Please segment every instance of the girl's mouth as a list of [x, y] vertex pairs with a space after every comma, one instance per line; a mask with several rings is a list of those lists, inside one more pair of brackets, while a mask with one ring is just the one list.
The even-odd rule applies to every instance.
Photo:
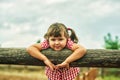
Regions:
[[60, 48], [60, 46], [55, 46], [55, 48]]

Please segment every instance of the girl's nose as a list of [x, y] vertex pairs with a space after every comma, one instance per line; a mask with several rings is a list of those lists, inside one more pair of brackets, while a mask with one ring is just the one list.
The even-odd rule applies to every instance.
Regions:
[[55, 44], [59, 44], [59, 41], [55, 41]]

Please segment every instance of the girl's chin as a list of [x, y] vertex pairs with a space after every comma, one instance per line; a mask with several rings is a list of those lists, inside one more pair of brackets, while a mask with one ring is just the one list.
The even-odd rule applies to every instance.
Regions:
[[59, 51], [63, 49], [54, 49], [55, 51]]

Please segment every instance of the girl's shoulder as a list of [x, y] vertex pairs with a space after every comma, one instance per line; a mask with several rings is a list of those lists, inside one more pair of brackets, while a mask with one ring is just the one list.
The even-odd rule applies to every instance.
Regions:
[[74, 43], [70, 38], [68, 38], [66, 46], [68, 49], [72, 49], [72, 47]]
[[42, 41], [41, 44], [42, 49], [46, 49], [49, 48], [49, 44], [47, 40], [46, 39]]

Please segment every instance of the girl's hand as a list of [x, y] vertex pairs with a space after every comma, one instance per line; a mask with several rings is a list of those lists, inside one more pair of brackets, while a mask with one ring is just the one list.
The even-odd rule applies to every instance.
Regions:
[[56, 69], [56, 66], [49, 60], [45, 60], [44, 62], [49, 68], [50, 66], [51, 71], [52, 70]]
[[61, 62], [63, 63], [56, 65], [56, 69], [62, 68], [66, 68], [69, 69], [69, 63], [65, 62]]

